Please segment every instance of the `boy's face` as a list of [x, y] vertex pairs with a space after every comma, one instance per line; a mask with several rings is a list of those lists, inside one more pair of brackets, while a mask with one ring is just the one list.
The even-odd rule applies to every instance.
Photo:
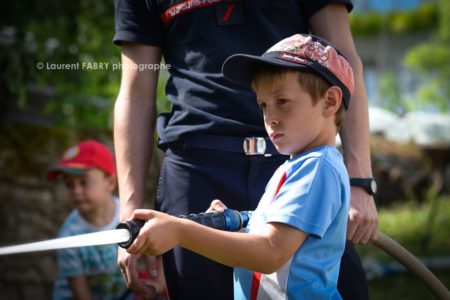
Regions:
[[[325, 117], [323, 99], [320, 99], [314, 106], [312, 97], [304, 89], [298, 82], [297, 72], [289, 71], [274, 79], [262, 79], [258, 84], [256, 88], [257, 101], [263, 113], [266, 131], [279, 152], [286, 155], [293, 157], [303, 152], [329, 143], [330, 119]], [[332, 133], [334, 142], [336, 132]]]
[[115, 176], [108, 176], [101, 170], [95, 168], [87, 170], [83, 175], [77, 175], [63, 174], [62, 178], [67, 191], [69, 201], [71, 205], [82, 213], [86, 213], [94, 211], [104, 205], [106, 201], [111, 201], [111, 195], [115, 187]]

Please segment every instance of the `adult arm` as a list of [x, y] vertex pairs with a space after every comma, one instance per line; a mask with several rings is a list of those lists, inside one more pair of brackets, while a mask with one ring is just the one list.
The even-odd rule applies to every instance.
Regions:
[[127, 249], [129, 253], [139, 254], [158, 255], [164, 253], [177, 245], [220, 263], [228, 266], [248, 269], [263, 273], [273, 273], [288, 261], [302, 244], [307, 237], [306, 233], [288, 225], [280, 223], [267, 223], [264, 232], [260, 234], [252, 234], [222, 231], [204, 226], [192, 221], [172, 216], [152, 210], [136, 210], [132, 218], [147, 221], [132, 245]]
[[[310, 17], [309, 22], [312, 34], [323, 37], [337, 47], [348, 59], [353, 68], [355, 80], [355, 89], [350, 101], [350, 105], [340, 132], [344, 153], [344, 158], [350, 177], [372, 177], [369, 135], [368, 101], [364, 83], [362, 62], [356, 50], [349, 24], [347, 9], [344, 4], [331, 4], [323, 8]], [[347, 239], [354, 243], [360, 243], [365, 244], [377, 238], [378, 220], [377, 211], [373, 197], [369, 195], [362, 188], [352, 187], [347, 234]]]
[[[143, 204], [145, 183], [149, 166], [151, 159], [154, 140], [154, 133], [156, 114], [156, 95], [158, 72], [150, 68], [141, 71], [136, 66], [140, 64], [159, 64], [161, 59], [160, 49], [156, 47], [129, 43], [122, 43], [122, 74], [120, 90], [114, 109], [114, 140], [117, 165], [120, 201], [120, 220], [129, 220], [134, 209], [141, 208]], [[138, 256], [131, 255], [119, 247], [118, 263], [124, 275], [127, 285], [138, 293], [146, 295], [153, 296], [158, 289], [155, 284], [151, 284], [153, 288], [138, 278]], [[147, 266], [151, 274], [162, 277], [162, 271], [157, 269], [158, 263], [152, 258], [146, 258]]]

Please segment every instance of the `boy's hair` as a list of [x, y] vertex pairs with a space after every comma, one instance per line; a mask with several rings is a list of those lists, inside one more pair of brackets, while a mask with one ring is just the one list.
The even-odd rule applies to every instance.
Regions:
[[[325, 81], [322, 77], [311, 72], [306, 72], [293, 69], [270, 65], [262, 65], [254, 72], [252, 83], [252, 89], [256, 91], [261, 82], [267, 80], [274, 81], [279, 80], [288, 72], [296, 72], [299, 85], [313, 98], [313, 105], [317, 104], [320, 98], [324, 96], [326, 92], [332, 85]], [[342, 101], [340, 106], [335, 115], [335, 122], [338, 132], [345, 116], [345, 110], [344, 101]]]

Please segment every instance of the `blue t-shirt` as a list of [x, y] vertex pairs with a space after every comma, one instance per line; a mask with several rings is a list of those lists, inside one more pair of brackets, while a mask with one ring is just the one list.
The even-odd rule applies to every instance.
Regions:
[[242, 269], [236, 268], [234, 273], [235, 293], [235, 300], [248, 299], [341, 299], [337, 286], [340, 262], [345, 246], [350, 193], [349, 178], [341, 155], [335, 147], [324, 146], [311, 150], [285, 162], [275, 173], [269, 182], [265, 192], [247, 227], [245, 232], [254, 233], [263, 232], [267, 222], [277, 222], [289, 225], [308, 234], [308, 236], [289, 261], [273, 274], [262, 274]]
[[[107, 300], [120, 299], [124, 300], [129, 299], [133, 299], [134, 294], [129, 292], [126, 285], [117, 263], [117, 258], [118, 246], [114, 244], [106, 245], [72, 248], [58, 250], [58, 276], [54, 284], [53, 299], [56, 300], [74, 299], [72, 292], [69, 286], [67, 278], [82, 275], [86, 276], [92, 299], [102, 299]], [[109, 224], [101, 228], [96, 227], [88, 223], [79, 213], [76, 209], [70, 213], [60, 230], [59, 236], [64, 237], [115, 229], [119, 221], [119, 200], [114, 197], [115, 208], [116, 206], [114, 217]]]
[[160, 47], [166, 64], [170, 65], [170, 75], [166, 87], [167, 98], [172, 105], [171, 113], [160, 114], [157, 121], [157, 129], [161, 145], [177, 142], [194, 133], [202, 133], [235, 136], [266, 136], [261, 112], [257, 106], [254, 94], [250, 88], [231, 83], [222, 76], [221, 67], [226, 58], [237, 53], [260, 55], [274, 44], [293, 34], [309, 32], [308, 20], [313, 14], [330, 3], [345, 3], [350, 11], [352, 5], [350, 0], [255, 0], [235, 1], [213, 0], [115, 0], [115, 21], [116, 31], [113, 42], [119, 44], [124, 41]]

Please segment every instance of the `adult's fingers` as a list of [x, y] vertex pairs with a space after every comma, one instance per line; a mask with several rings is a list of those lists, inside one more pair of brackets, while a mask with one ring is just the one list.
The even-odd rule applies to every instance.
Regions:
[[132, 217], [133, 219], [142, 220], [148, 220], [154, 217], [155, 211], [147, 209], [137, 209], [133, 211]]
[[152, 285], [155, 289], [157, 295], [165, 295], [167, 292], [166, 284], [163, 267], [162, 256], [146, 256], [146, 269], [150, 276], [150, 280], [146, 283]]
[[369, 195], [361, 189], [357, 188], [352, 188], [347, 231], [347, 239], [355, 244], [366, 244], [370, 242], [375, 238], [376, 238], [378, 226], [378, 215], [373, 197]]
[[359, 214], [355, 214], [357, 215], [350, 216], [348, 225], [347, 234], [347, 239], [355, 244], [366, 244], [372, 241], [377, 238], [377, 234], [378, 230], [377, 222], [363, 217]]
[[358, 226], [355, 232], [351, 238], [352, 239], [348, 239], [354, 244], [358, 244], [362, 243], [362, 244], [366, 243], [364, 241], [368, 239], [367, 236], [367, 229], [363, 226]]
[[149, 299], [152, 299], [156, 297], [156, 289], [139, 278], [138, 263], [140, 256], [136, 255], [132, 255], [127, 253], [122, 256], [122, 260], [119, 261], [119, 267], [120, 267], [126, 283], [128, 287], [137, 293], [140, 294]]
[[156, 277], [159, 275], [158, 268], [158, 262], [157, 257], [153, 256], [145, 256], [146, 266], [147, 270], [152, 277]]

